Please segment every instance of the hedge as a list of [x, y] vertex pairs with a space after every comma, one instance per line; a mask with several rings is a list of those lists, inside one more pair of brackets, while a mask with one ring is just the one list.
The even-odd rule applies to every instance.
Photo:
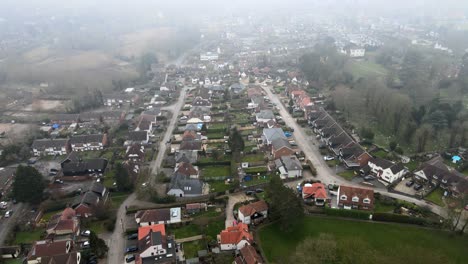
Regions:
[[365, 220], [369, 220], [371, 214], [370, 212], [354, 210], [350, 210], [336, 209], [325, 207], [324, 210], [326, 215], [344, 217], [353, 218]]
[[431, 220], [424, 218], [420, 218], [403, 215], [388, 213], [374, 213], [373, 218], [373, 220], [377, 221], [402, 223], [419, 225], [426, 226], [437, 227], [441, 227], [441, 223]]

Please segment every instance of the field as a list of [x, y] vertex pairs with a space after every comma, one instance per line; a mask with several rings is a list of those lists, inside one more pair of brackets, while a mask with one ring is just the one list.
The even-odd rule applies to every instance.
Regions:
[[5, 143], [10, 142], [10, 140], [15, 142], [20, 140], [24, 140], [24, 135], [28, 130], [32, 129], [32, 125], [26, 124], [21, 124], [15, 123], [17, 124], [5, 123], [0, 123], [0, 133], [5, 132], [5, 136], [4, 138], [0, 138], [0, 143]]
[[[391, 224], [371, 223], [333, 219], [327, 218], [305, 217], [302, 223], [296, 225], [290, 234], [283, 233], [277, 224], [265, 226], [259, 230], [260, 244], [267, 259], [273, 263], [287, 263], [287, 257], [294, 252], [297, 245], [307, 237], [316, 238], [322, 233], [331, 235], [336, 241], [336, 255], [344, 261], [339, 263], [429, 263], [465, 263], [468, 258], [468, 252], [465, 247], [468, 243], [468, 237], [455, 236], [445, 232], [436, 230], [429, 230], [411, 226]], [[364, 252], [364, 260], [361, 254], [352, 254], [357, 251]], [[341, 256], [348, 251], [350, 249], [350, 255]], [[350, 259], [351, 256], [359, 258], [362, 260]]]
[[369, 77], [373, 76], [382, 77], [387, 76], [388, 72], [384, 67], [376, 63], [369, 61], [350, 61], [346, 66], [345, 68], [354, 76], [354, 79], [358, 79], [362, 77]]

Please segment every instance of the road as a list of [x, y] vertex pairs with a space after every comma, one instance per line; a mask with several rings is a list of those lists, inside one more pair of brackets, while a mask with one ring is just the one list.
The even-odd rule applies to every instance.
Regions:
[[[261, 86], [272, 103], [276, 104], [280, 114], [286, 124], [290, 127], [294, 129], [294, 133], [295, 141], [298, 142], [306, 156], [313, 164], [317, 171], [317, 175], [314, 179], [320, 180], [322, 183], [329, 184], [345, 185], [359, 187], [363, 187], [362, 185], [345, 180], [334, 173], [334, 170], [329, 167], [323, 159], [318, 149], [318, 143], [314, 137], [306, 134], [303, 128], [299, 126], [295, 120], [284, 106], [276, 95], [271, 92], [271, 86]], [[436, 205], [427, 203], [426, 201], [394, 193], [388, 192], [386, 189], [374, 188], [374, 191], [383, 195], [410, 202], [420, 206], [426, 206], [430, 208], [432, 212], [433, 212], [446, 218], [447, 214], [445, 209]], [[295, 187], [299, 181], [287, 183], [287, 185], [291, 187]]]
[[18, 219], [24, 214], [27, 209], [26, 205], [22, 203], [19, 203], [8, 209], [13, 211], [13, 213], [10, 218], [4, 218], [3, 215], [1, 220], [0, 218], [0, 246], [3, 246], [8, 234], [13, 228], [18, 221], [19, 223]]

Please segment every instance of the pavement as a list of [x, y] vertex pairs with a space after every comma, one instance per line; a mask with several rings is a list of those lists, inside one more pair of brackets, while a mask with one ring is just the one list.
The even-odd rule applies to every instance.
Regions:
[[[305, 154], [306, 158], [310, 160], [317, 170], [317, 176], [311, 179], [319, 180], [325, 184], [330, 184], [344, 185], [365, 188], [369, 188], [369, 186], [364, 186], [358, 183], [348, 181], [335, 174], [333, 169], [330, 168], [324, 160], [318, 149], [319, 144], [314, 136], [308, 136], [303, 128], [299, 126], [293, 117], [289, 113], [289, 112], [281, 102], [278, 96], [277, 96], [271, 92], [272, 86], [261, 86], [272, 103], [276, 104], [280, 114], [287, 126], [288, 126], [294, 129], [293, 135], [296, 142], [298, 142]], [[383, 195], [413, 203], [419, 206], [425, 206], [431, 209], [431, 211], [443, 217], [447, 217], [447, 211], [443, 208], [437, 205], [431, 204], [426, 201], [407, 196], [389, 192], [384, 188], [373, 188], [375, 192]], [[297, 187], [297, 184], [306, 178], [293, 182], [285, 184], [293, 188]]]

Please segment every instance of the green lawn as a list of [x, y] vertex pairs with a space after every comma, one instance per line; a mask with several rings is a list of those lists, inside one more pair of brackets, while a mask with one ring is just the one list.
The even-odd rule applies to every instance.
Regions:
[[375, 152], [370, 153], [373, 155], [380, 158], [385, 159], [386, 159], [386, 158], [388, 154], [388, 153], [383, 150], [379, 150]]
[[202, 175], [206, 180], [206, 178], [219, 177], [227, 177], [231, 175], [231, 171], [230, 166], [206, 166], [208, 167], [203, 167], [202, 171]]
[[33, 242], [41, 239], [41, 235], [44, 234], [45, 230], [43, 229], [37, 229], [33, 231], [25, 231], [16, 233], [15, 244], [18, 245], [22, 243], [27, 244], [29, 244]]
[[247, 155], [242, 158], [242, 162], [257, 162], [264, 161], [265, 159], [265, 157], [263, 153], [258, 153], [260, 154], [255, 154]]
[[208, 128], [208, 132], [211, 129], [225, 129], [227, 127], [226, 123], [212, 123], [214, 124], [210, 124]]
[[231, 185], [229, 184], [225, 184], [224, 180], [222, 181], [209, 181], [208, 183], [210, 187], [210, 192], [213, 193], [220, 192], [224, 192], [230, 189]]
[[295, 225], [293, 230], [287, 234], [281, 231], [278, 224], [266, 226], [259, 230], [260, 244], [267, 259], [273, 263], [287, 263], [287, 257], [294, 252], [297, 245], [307, 237], [318, 237], [319, 233], [331, 234], [337, 242], [337, 250], [336, 255], [347, 260], [339, 263], [363, 263], [349, 258], [356, 255], [345, 255], [356, 250], [367, 256], [378, 259], [377, 262], [367, 259], [367, 263], [422, 263], [426, 264], [435, 263], [465, 263], [468, 258], [468, 252], [465, 247], [468, 243], [468, 236], [457, 236], [441, 231], [424, 229], [405, 225], [374, 223], [343, 220], [329, 218], [305, 217], [302, 223]]
[[216, 217], [220, 215], [221, 215], [222, 211], [217, 211], [213, 208], [211, 208], [206, 211], [201, 211], [198, 213], [192, 215], [191, 217], [208, 217], [206, 218]]
[[101, 233], [105, 232], [105, 228], [104, 224], [106, 220], [101, 220], [103, 221], [94, 221], [90, 222], [89, 226], [88, 226], [84, 229], [88, 229], [92, 231], [97, 234], [101, 234]]
[[207, 237], [207, 238], [212, 240], [216, 240], [217, 235], [223, 230], [225, 229], [225, 222], [224, 220], [220, 220], [218, 221], [214, 221], [209, 223], [204, 231], [204, 233]]
[[248, 167], [250, 168], [245, 168], [244, 171], [246, 174], [256, 174], [258, 173], [263, 174], [267, 172], [267, 168], [265, 167]]
[[391, 205], [387, 205], [383, 204], [378, 200], [376, 198], [374, 205], [374, 212], [393, 212], [393, 211], [395, 208], [395, 206]]
[[227, 133], [221, 132], [211, 132], [213, 133], [208, 132], [206, 136], [207, 136], [208, 139], [223, 139], [226, 134]]
[[117, 209], [118, 208], [119, 208], [122, 203], [128, 198], [129, 194], [120, 194], [118, 195], [111, 195], [112, 207]]
[[427, 196], [425, 198], [426, 200], [431, 201], [431, 202], [440, 206], [444, 206], [444, 203], [442, 199], [444, 192], [444, 190], [440, 188], [438, 188], [432, 192]]
[[382, 65], [369, 61], [350, 61], [345, 67], [345, 69], [351, 73], [354, 77], [354, 79], [358, 79], [362, 77], [372, 77], [370, 76], [382, 77], [386, 76], [388, 74], [388, 70], [383, 67]]
[[270, 176], [265, 175], [263, 176], [255, 177], [250, 181], [243, 182], [243, 185], [250, 186], [259, 184], [267, 182], [269, 182], [271, 178]]
[[356, 175], [354, 171], [352, 170], [345, 170], [345, 171], [338, 173], [338, 175], [346, 179], [347, 180], [352, 180]]
[[23, 263], [21, 259], [8, 259], [10, 260], [5, 260], [5, 264], [21, 264]]
[[414, 160], [412, 160], [408, 163], [403, 165], [405, 166], [411, 171], [413, 171], [417, 169], [419, 167], [420, 163], [421, 162]]
[[198, 251], [201, 250], [206, 249], [205, 244], [204, 246], [203, 240], [199, 240], [195, 241], [183, 243], [184, 254], [186, 259], [198, 257]]
[[336, 159], [328, 161], [326, 161], [326, 162], [329, 167], [333, 167], [333, 169], [336, 165], [340, 164], [340, 161]]
[[202, 234], [201, 233], [199, 226], [194, 224], [189, 224], [178, 228], [172, 229], [171, 230], [173, 234], [174, 234], [176, 239], [178, 239], [190, 237], [198, 235]]
[[63, 210], [63, 209], [61, 210], [53, 211], [46, 213], [42, 216], [41, 220], [47, 222], [49, 221], [51, 217], [57, 214], [62, 212]]

